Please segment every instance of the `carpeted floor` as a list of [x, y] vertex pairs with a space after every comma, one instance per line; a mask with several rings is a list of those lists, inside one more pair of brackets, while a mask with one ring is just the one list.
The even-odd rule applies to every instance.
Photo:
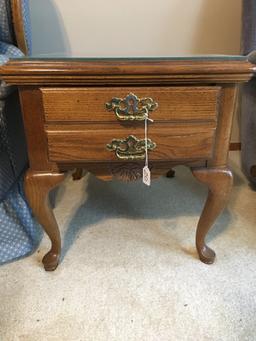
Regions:
[[199, 262], [194, 245], [195, 228], [207, 191], [194, 179], [186, 168], [178, 167], [175, 179], [162, 178], [154, 182], [150, 189], [140, 183], [124, 184], [117, 182], [105, 183], [90, 176], [74, 184], [69, 177], [57, 193], [55, 212], [63, 235], [63, 261], [54, 273], [45, 273], [41, 265], [41, 259], [49, 245], [46, 237], [37, 253], [27, 258], [0, 268], [0, 341], [115, 341], [146, 341], [199, 340], [256, 341], [256, 193], [250, 189], [238, 168], [237, 154], [232, 153], [231, 165], [235, 176], [235, 182], [229, 206], [217, 222], [208, 239], [209, 244], [217, 253], [217, 262], [210, 266]]

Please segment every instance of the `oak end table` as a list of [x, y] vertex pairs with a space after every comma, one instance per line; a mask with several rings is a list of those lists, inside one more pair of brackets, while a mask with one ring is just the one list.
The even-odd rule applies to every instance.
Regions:
[[196, 245], [200, 260], [205, 263], [210, 264], [214, 262], [215, 254], [205, 243], [205, 236], [225, 206], [232, 186], [232, 174], [227, 165], [231, 129], [237, 91], [237, 84], [248, 81], [253, 75], [254, 67], [244, 56], [199, 56], [178, 58], [116, 58], [80, 59], [76, 58], [52, 59], [28, 58], [11, 60], [0, 68], [0, 77], [7, 83], [18, 87], [21, 102], [29, 156], [29, 167], [25, 179], [25, 194], [34, 214], [51, 240], [51, 249], [43, 258], [44, 269], [50, 271], [57, 269], [61, 251], [61, 240], [58, 226], [48, 199], [49, 191], [62, 182], [68, 170], [77, 169], [73, 178], [81, 178], [84, 169], [105, 180], [117, 177], [126, 181], [138, 180], [141, 176], [146, 157], [152, 177], [162, 176], [175, 165], [187, 165], [195, 177], [209, 188], [208, 196], [197, 227], [196, 238]]

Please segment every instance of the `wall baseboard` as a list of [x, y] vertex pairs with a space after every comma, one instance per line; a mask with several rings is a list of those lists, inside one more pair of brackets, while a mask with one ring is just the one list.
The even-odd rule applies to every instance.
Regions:
[[230, 147], [229, 150], [232, 151], [241, 151], [241, 143], [230, 143]]
[[256, 166], [252, 166], [250, 172], [252, 177], [256, 178]]

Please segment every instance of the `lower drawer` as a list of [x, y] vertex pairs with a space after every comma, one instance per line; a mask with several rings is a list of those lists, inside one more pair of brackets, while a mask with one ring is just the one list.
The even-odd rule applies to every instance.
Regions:
[[[132, 160], [144, 159], [143, 144], [145, 140], [144, 125], [128, 126], [124, 126], [109, 124], [102, 125], [94, 124], [87, 124], [85, 125], [50, 125], [45, 127], [48, 140], [48, 153], [50, 161], [60, 162], [105, 161]], [[149, 152], [149, 160], [160, 160], [164, 161], [171, 160], [196, 159], [209, 159], [212, 155], [215, 132], [215, 124], [211, 123], [199, 124], [193, 124], [173, 124], [172, 125], [160, 124], [149, 126], [148, 131], [148, 138], [153, 142], [148, 144], [153, 148]]]

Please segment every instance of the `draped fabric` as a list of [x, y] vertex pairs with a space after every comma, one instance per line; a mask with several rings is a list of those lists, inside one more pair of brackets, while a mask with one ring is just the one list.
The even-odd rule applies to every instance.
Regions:
[[[241, 107], [241, 131], [242, 153], [241, 151], [242, 159], [242, 168], [249, 181], [256, 187], [256, 175], [252, 171], [256, 164], [256, 78], [242, 86]], [[243, 0], [242, 35], [242, 52], [245, 56], [249, 54], [249, 60], [254, 63], [256, 63], [256, 54], [252, 52], [256, 49], [256, 0]]]
[[[42, 231], [39, 226], [33, 218], [31, 211], [25, 199], [23, 191], [23, 173], [27, 166], [26, 145], [17, 90], [15, 86], [7, 86], [4, 81], [0, 81], [0, 265], [17, 259], [25, 256], [33, 252], [38, 245], [42, 235]], [[10, 0], [0, 0], [0, 65], [5, 63], [12, 58], [18, 58], [24, 56], [22, 52], [14, 45], [15, 39], [12, 26]], [[31, 52], [31, 36], [29, 12], [29, 0], [21, 0], [24, 29], [29, 50]]]
[[[5, 64], [9, 59], [10, 58], [15, 58], [24, 56], [24, 54], [15, 46], [11, 44], [0, 41], [0, 65]], [[4, 99], [13, 91], [14, 87], [12, 86], [7, 86], [4, 81], [3, 83], [1, 80], [0, 85], [0, 100], [2, 100]]]
[[10, 0], [1, 0], [0, 3], [0, 41], [5, 42], [11, 44], [14, 42], [14, 34], [13, 30], [12, 23], [11, 9]]
[[19, 181], [7, 192], [7, 196], [5, 198], [0, 204], [0, 265], [23, 257], [32, 253], [38, 245], [41, 239], [42, 231], [39, 225], [34, 220], [30, 210], [26, 202], [22, 188], [23, 184], [23, 177], [21, 177]]

